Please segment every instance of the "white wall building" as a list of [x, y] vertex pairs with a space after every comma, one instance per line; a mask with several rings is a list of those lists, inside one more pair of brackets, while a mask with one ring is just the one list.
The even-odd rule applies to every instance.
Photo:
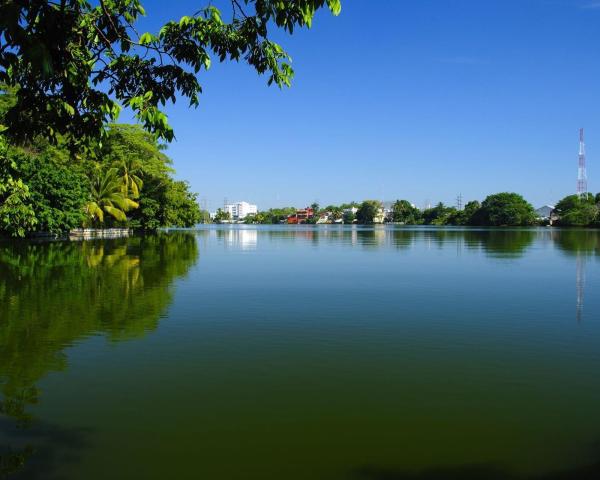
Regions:
[[257, 205], [251, 204], [243, 201], [225, 205], [224, 210], [229, 213], [233, 220], [241, 220], [249, 215], [256, 214], [258, 211]]

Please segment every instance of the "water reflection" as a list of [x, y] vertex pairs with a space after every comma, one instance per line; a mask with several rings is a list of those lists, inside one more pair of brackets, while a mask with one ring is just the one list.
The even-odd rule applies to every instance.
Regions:
[[243, 251], [251, 251], [255, 249], [257, 244], [258, 232], [256, 229], [250, 228], [228, 227], [230, 228], [217, 230], [217, 236], [224, 241], [225, 246], [239, 249]]
[[553, 233], [553, 239], [560, 250], [570, 256], [575, 256], [576, 274], [575, 273], [576, 301], [576, 319], [578, 323], [582, 321], [584, 317], [584, 303], [586, 280], [586, 267], [589, 257], [595, 256], [600, 254], [600, 232], [594, 230], [578, 229], [572, 229], [570, 230], [559, 230]]
[[391, 468], [370, 466], [358, 468], [352, 473], [351, 477], [357, 480], [472, 480], [568, 480], [573, 479], [594, 480], [600, 477], [600, 461], [596, 461], [587, 465], [540, 474], [524, 475], [513, 472], [500, 465], [490, 464], [463, 465], [446, 467], [436, 467], [422, 471], [414, 471], [396, 470]]
[[[482, 250], [487, 256], [501, 258], [517, 258], [523, 255], [535, 240], [551, 239], [550, 231], [543, 229], [507, 229], [413, 228], [406, 227], [398, 228], [379, 226], [374, 227], [346, 226], [309, 226], [287, 227], [270, 227], [230, 226], [202, 229], [197, 232], [202, 235], [209, 233], [216, 236], [225, 246], [249, 250], [256, 249], [260, 241], [278, 241], [301, 242], [309, 241], [314, 244], [325, 243], [334, 243], [342, 245], [359, 246], [372, 250], [390, 245], [398, 249], [408, 249], [421, 242], [429, 248], [439, 249], [455, 243], [458, 250]], [[566, 242], [562, 248], [568, 248], [570, 242]]]
[[578, 252], [576, 263], [576, 289], [577, 293], [576, 310], [576, 317], [578, 322], [581, 322], [583, 315], [584, 292], [585, 288], [585, 257]]
[[[317, 396], [337, 405], [342, 399], [369, 397], [374, 372], [381, 372], [382, 383], [390, 384], [405, 372], [409, 381], [397, 398], [404, 398], [405, 392], [427, 392], [425, 400], [438, 399], [462, 410], [460, 393], [443, 398], [447, 375], [434, 376], [448, 364], [456, 375], [453, 381], [468, 384], [454, 392], [468, 391], [482, 405], [496, 405], [485, 396], [513, 383], [493, 382], [494, 376], [522, 368], [505, 368], [510, 358], [547, 360], [554, 355], [533, 355], [537, 333], [546, 327], [536, 323], [534, 332], [524, 331], [538, 320], [551, 316], [551, 309], [566, 305], [569, 323], [575, 306], [577, 320], [583, 319], [586, 266], [590, 282], [594, 277], [590, 262], [600, 251], [599, 232], [546, 229], [493, 230], [330, 226], [322, 228], [214, 228], [111, 241], [72, 243], [14, 243], [0, 246], [0, 475], [19, 470], [23, 478], [47, 478], [61, 466], [82, 456], [96, 431], [43, 423], [31, 417], [31, 406], [43, 399], [39, 381], [52, 372], [68, 368], [65, 348], [88, 336], [101, 334], [114, 342], [139, 337], [154, 329], [173, 298], [173, 280], [186, 274], [198, 259], [198, 244], [231, 252], [261, 250], [260, 254], [234, 259], [243, 261], [243, 281], [256, 278], [262, 290], [252, 289], [243, 302], [222, 302], [223, 256], [216, 255], [193, 275], [206, 281], [198, 284], [209, 292], [202, 304], [204, 318], [237, 320], [244, 315], [248, 322], [214, 322], [194, 332], [192, 325], [184, 325], [185, 335], [197, 335], [189, 348], [195, 356], [176, 358], [181, 366], [201, 365], [207, 373], [203, 380], [209, 383], [214, 376], [213, 391], [226, 384], [227, 395], [214, 395], [214, 406], [225, 404], [221, 419], [238, 410], [227, 403], [245, 382], [265, 381], [265, 395], [255, 405], [266, 405], [272, 399], [284, 407], [290, 398], [276, 396], [285, 380], [305, 377]], [[533, 308], [563, 287], [559, 282], [531, 290], [523, 283], [538, 278], [519, 274], [530, 266], [534, 269], [554, 261], [557, 267], [539, 272], [559, 272], [567, 266], [567, 293], [532, 313]], [[360, 469], [359, 478], [435, 478], [435, 472], [410, 473], [376, 464]], [[288, 292], [274, 288], [280, 280], [299, 291], [325, 274], [308, 294], [309, 301], [291, 310], [283, 299]], [[537, 379], [550, 393], [560, 381], [543, 377], [562, 368], [544, 368], [530, 362], [531, 378], [515, 377], [525, 388]], [[338, 397], [327, 397], [327, 387], [348, 372], [348, 386], [357, 377], [359, 382]], [[350, 299], [345, 291], [334, 289], [347, 276], [368, 294]], [[291, 268], [307, 260], [308, 268], [292, 273], [268, 264], [286, 265], [286, 256], [292, 257]], [[189, 382], [180, 374], [173, 374], [173, 391], [181, 392]], [[499, 298], [509, 302], [516, 298], [508, 314], [495, 314]], [[193, 411], [180, 395], [172, 398], [183, 415]], [[435, 286], [420, 297], [415, 284], [431, 282]], [[449, 470], [448, 477], [468, 478], [468, 470]], [[236, 352], [246, 352], [249, 344], [256, 350], [246, 355], [236, 364]], [[378, 281], [388, 290], [370, 298]], [[187, 308], [195, 312], [199, 304], [189, 296]], [[495, 472], [491, 469], [471, 478], [490, 478]], [[415, 280], [424, 259], [430, 268]], [[352, 310], [371, 319], [367, 322], [352, 317]], [[513, 348], [506, 356], [495, 357], [494, 351]], [[266, 410], [253, 418], [271, 418], [272, 410]], [[519, 326], [509, 330], [511, 318], [519, 318]], [[589, 312], [598, 306], [587, 296]], [[227, 449], [231, 448], [229, 430], [225, 427]], [[343, 273], [330, 276], [331, 264]], [[388, 383], [381, 365], [390, 367]], [[341, 327], [333, 325], [340, 317], [347, 320]], [[290, 242], [290, 250], [279, 248], [282, 242]], [[464, 279], [470, 281], [471, 290], [462, 287]], [[252, 442], [242, 435], [244, 449]], [[496, 283], [478, 282], [491, 276]], [[353, 261], [366, 268], [347, 267]], [[393, 295], [403, 302], [386, 302]], [[320, 376], [328, 367], [332, 377]], [[463, 278], [453, 276], [464, 267]], [[275, 319], [262, 322], [252, 316]], [[329, 336], [336, 341], [318, 343]], [[346, 249], [354, 255], [338, 255]], [[440, 314], [434, 306], [446, 306]], [[511, 413], [520, 409], [517, 400]], [[573, 298], [573, 275], [577, 297]], [[513, 389], [516, 399], [523, 393]], [[304, 402], [295, 411], [304, 411]], [[422, 371], [414, 365], [427, 365]]]
[[464, 253], [481, 253], [487, 257], [500, 260], [515, 260], [523, 257], [533, 245], [555, 247], [567, 255], [576, 257], [576, 320], [581, 321], [583, 317], [584, 294], [586, 281], [585, 274], [586, 263], [589, 256], [600, 254], [600, 231], [593, 230], [536, 228], [524, 229], [492, 229], [377, 226], [373, 227], [325, 225], [323, 226], [272, 226], [266, 227], [244, 226], [209, 227], [198, 231], [199, 235], [211, 234], [222, 240], [225, 246], [245, 250], [255, 250], [261, 242], [283, 241], [294, 242], [309, 242], [315, 245], [322, 243], [353, 247], [361, 247], [372, 252], [382, 248], [393, 248], [399, 250], [409, 250], [418, 246], [425, 246], [426, 250], [440, 250], [452, 246], [459, 257]]
[[[85, 337], [100, 333], [115, 341], [138, 337], [156, 328], [160, 317], [172, 300], [174, 278], [184, 276], [199, 256], [194, 234], [178, 232], [115, 240], [43, 243], [19, 242], [0, 244], [0, 391], [2, 395], [0, 406], [1, 433], [11, 438], [20, 436], [6, 426], [9, 418], [19, 427], [31, 427], [32, 419], [26, 406], [38, 403], [42, 394], [36, 385], [47, 373], [68, 368], [64, 348]], [[31, 445], [0, 445], [0, 467], [11, 471], [22, 465], [30, 454]], [[34, 442], [36, 437], [58, 443], [56, 435], [67, 439], [68, 434], [49, 427], [42, 431], [37, 424], [21, 437]], [[37, 463], [51, 454], [34, 455]]]

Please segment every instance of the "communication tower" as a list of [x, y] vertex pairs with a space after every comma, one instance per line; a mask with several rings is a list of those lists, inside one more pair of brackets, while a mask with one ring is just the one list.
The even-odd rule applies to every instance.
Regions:
[[580, 139], [579, 147], [578, 166], [577, 191], [578, 197], [583, 197], [587, 196], [588, 187], [587, 184], [586, 161], [585, 149], [584, 136], [584, 129], [580, 128]]

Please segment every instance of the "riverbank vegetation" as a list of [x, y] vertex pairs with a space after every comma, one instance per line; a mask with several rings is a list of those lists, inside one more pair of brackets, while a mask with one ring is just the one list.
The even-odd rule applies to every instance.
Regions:
[[153, 136], [134, 125], [110, 125], [104, 142], [96, 155], [72, 155], [63, 143], [52, 144], [40, 137], [21, 145], [8, 144], [6, 138], [0, 137], [0, 234], [21, 237], [41, 232], [59, 235], [79, 227], [127, 227], [148, 230], [172, 226], [190, 227], [200, 222], [203, 217], [194, 194], [187, 183], [175, 179], [171, 160], [164, 152], [164, 148]]
[[[179, 98], [185, 98], [191, 107], [197, 107], [202, 89], [197, 76], [210, 68], [212, 56], [220, 61], [244, 61], [259, 74], [266, 74], [268, 85], [289, 86], [294, 75], [290, 58], [281, 46], [270, 39], [271, 30], [280, 30], [292, 34], [295, 28], [310, 27], [316, 11], [326, 7], [336, 16], [341, 12], [341, 0], [231, 1], [231, 11], [222, 12], [210, 3], [175, 21], [168, 21], [156, 32], [139, 32], [135, 23], [147, 14], [140, 0], [102, 1], [98, 4], [74, 0], [47, 2], [27, 0], [0, 4], [0, 100], [0, 234], [22, 237], [40, 232], [58, 234], [80, 226], [123, 226], [153, 229], [163, 226], [191, 226], [207, 218], [207, 212], [201, 212], [187, 183], [174, 180], [171, 160], [163, 152], [163, 143], [175, 138], [163, 107]], [[114, 124], [123, 108], [130, 109], [140, 126]]]
[[[393, 223], [411, 225], [462, 225], [485, 226], [520, 226], [533, 225], [538, 222], [533, 207], [521, 196], [515, 193], [498, 193], [487, 197], [482, 203], [475, 201], [468, 202], [463, 209], [447, 206], [440, 202], [436, 206], [421, 210], [416, 207], [407, 200], [396, 200], [389, 209], [384, 209], [383, 203], [375, 200], [366, 200], [360, 203], [353, 202], [337, 206], [331, 205], [321, 209], [316, 205], [312, 206], [316, 215], [306, 223], [318, 223], [319, 218], [327, 218], [329, 223], [360, 224], [367, 225], [377, 223]], [[297, 210], [291, 208], [271, 209], [246, 218], [245, 223], [269, 224], [284, 223], [288, 215], [292, 214]]]
[[[535, 211], [532, 205], [517, 193], [503, 192], [490, 195], [482, 201], [470, 201], [461, 209], [441, 203], [421, 210], [407, 200], [397, 200], [386, 209], [381, 201], [367, 200], [361, 203], [353, 202], [337, 206], [331, 205], [320, 209], [318, 204], [310, 205], [316, 214], [305, 222], [309, 224], [324, 223], [361, 224], [366, 225], [377, 223], [390, 223], [410, 225], [491, 226], [522, 226], [545, 225], [552, 221], [554, 225], [565, 226], [584, 226], [593, 227], [600, 226], [600, 194], [595, 195], [589, 194], [583, 197], [575, 195], [567, 196], [558, 203], [552, 212], [551, 218], [541, 218]], [[287, 216], [295, 213], [296, 209], [292, 207], [272, 209], [246, 218], [244, 222], [248, 224], [273, 224], [286, 223]], [[215, 221], [222, 221], [223, 217], [217, 217]]]
[[567, 196], [557, 203], [554, 210], [557, 219], [556, 224], [563, 226], [576, 226], [580, 227], [593, 226], [597, 227], [600, 226], [600, 193], [593, 195], [589, 193], [583, 196], [573, 195]]

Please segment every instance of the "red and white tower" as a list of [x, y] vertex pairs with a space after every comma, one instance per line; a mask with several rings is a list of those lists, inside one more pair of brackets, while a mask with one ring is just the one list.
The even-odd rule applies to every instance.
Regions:
[[587, 195], [588, 186], [587, 185], [586, 160], [585, 152], [584, 135], [584, 130], [582, 127], [580, 130], [580, 144], [579, 149], [578, 170], [577, 189], [577, 193], [581, 198]]

